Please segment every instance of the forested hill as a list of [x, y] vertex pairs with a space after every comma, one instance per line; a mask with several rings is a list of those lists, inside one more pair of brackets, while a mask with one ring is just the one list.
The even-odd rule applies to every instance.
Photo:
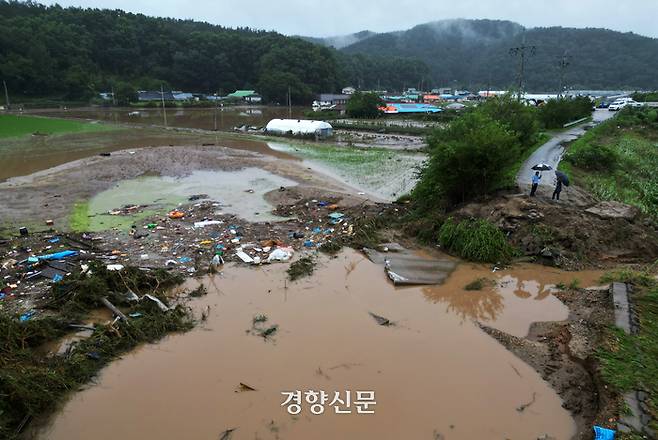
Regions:
[[138, 89], [159, 89], [164, 82], [166, 89], [227, 93], [237, 89], [256, 89], [269, 101], [284, 102], [290, 85], [294, 103], [309, 102], [318, 92], [335, 92], [348, 85], [380, 84], [388, 88], [400, 88], [430, 74], [424, 62], [386, 56], [352, 55], [273, 32], [258, 31], [246, 28], [232, 29], [201, 22], [150, 17], [114, 10], [47, 7], [39, 4], [0, 0], [0, 79], [6, 80], [11, 96], [59, 96], [69, 99], [86, 99], [113, 87], [120, 97], [129, 95]]
[[509, 21], [457, 19], [441, 21], [419, 25], [406, 31], [378, 34], [372, 35], [342, 49], [346, 54], [365, 53], [375, 55], [412, 57], [423, 61], [429, 66], [431, 74], [429, 79], [431, 83], [450, 86], [456, 81], [459, 86], [476, 88], [481, 87], [504, 88], [512, 84], [516, 75], [517, 60], [510, 55], [510, 48], [519, 46], [525, 38], [526, 45], [536, 46], [535, 54], [527, 60], [527, 85], [530, 90], [541, 91], [555, 90], [559, 83], [558, 59], [567, 52], [569, 64], [565, 71], [565, 82], [568, 86], [585, 89], [610, 89], [625, 88], [658, 89], [658, 39], [650, 38], [631, 33], [623, 33], [602, 29], [582, 29], [555, 27], [526, 29], [520, 25]]

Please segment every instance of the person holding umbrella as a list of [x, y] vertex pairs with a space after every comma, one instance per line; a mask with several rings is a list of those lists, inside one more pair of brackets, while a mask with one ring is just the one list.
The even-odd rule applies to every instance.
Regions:
[[540, 171], [545, 171], [553, 169], [550, 165], [543, 163], [539, 163], [531, 168], [536, 171], [532, 178], [532, 186], [530, 194], [531, 197], [534, 197], [542, 176], [541, 177]]
[[569, 180], [567, 176], [563, 173], [559, 171], [555, 171], [556, 179], [556, 186], [553, 194], [552, 199], [557, 200], [559, 201], [560, 197], [560, 194], [562, 190], [562, 186], [563, 184], [567, 186], [569, 186]]
[[558, 200], [558, 202], [560, 198], [560, 194], [562, 190], [562, 181], [558, 176], [556, 179], [556, 185], [554, 191], [552, 195], [552, 199], [554, 200]]
[[534, 197], [540, 181], [541, 180], [541, 176], [539, 171], [536, 171], [534, 175], [532, 177], [532, 185], [530, 195], [532, 197]]

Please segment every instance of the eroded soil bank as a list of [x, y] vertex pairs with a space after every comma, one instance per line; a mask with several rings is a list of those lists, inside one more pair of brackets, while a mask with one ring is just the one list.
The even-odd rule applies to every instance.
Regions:
[[[429, 291], [422, 288], [394, 288], [380, 268], [355, 251], [345, 251], [336, 258], [321, 258], [314, 276], [295, 283], [287, 282], [283, 264], [257, 268], [227, 266], [222, 273], [202, 279], [210, 294], [191, 303], [198, 313], [209, 310], [204, 326], [184, 335], [172, 336], [156, 346], [145, 346], [102, 371], [97, 384], [73, 396], [58, 416], [41, 433], [40, 438], [196, 439], [217, 438], [228, 429], [235, 429], [232, 439], [275, 438], [296, 439], [375, 438], [388, 439], [411, 438], [514, 438], [533, 439], [546, 435], [558, 439], [570, 439], [577, 429], [558, 396], [533, 369], [499, 345], [476, 325], [442, 303], [428, 304]], [[307, 408], [298, 416], [290, 416], [282, 405], [282, 392], [294, 390], [339, 391], [373, 390], [376, 394], [375, 414], [336, 414], [331, 406], [321, 415], [312, 415]], [[276, 325], [278, 330], [266, 339], [253, 333], [255, 316], [267, 316], [267, 325]], [[379, 326], [369, 313], [387, 317], [395, 325]], [[190, 280], [184, 288], [193, 289], [198, 282]], [[240, 382], [256, 390], [246, 392]], [[512, 303], [505, 306], [513, 310], [517, 307]]]

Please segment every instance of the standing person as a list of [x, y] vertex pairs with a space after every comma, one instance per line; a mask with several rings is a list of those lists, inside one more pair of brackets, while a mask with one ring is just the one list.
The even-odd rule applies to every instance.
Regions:
[[560, 193], [562, 190], [562, 181], [558, 176], [556, 179], [556, 186], [552, 196], [552, 199], [555, 199], [559, 201], [560, 197]]
[[539, 184], [541, 179], [541, 174], [537, 171], [532, 177], [532, 186], [530, 194], [531, 197], [534, 197]]

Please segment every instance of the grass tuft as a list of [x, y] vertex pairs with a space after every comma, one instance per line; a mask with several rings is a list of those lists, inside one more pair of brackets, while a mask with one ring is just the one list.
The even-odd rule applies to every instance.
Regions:
[[290, 280], [294, 281], [304, 277], [309, 276], [313, 273], [315, 265], [314, 260], [310, 257], [303, 257], [298, 260], [292, 263], [291, 264], [287, 271]]
[[464, 220], [458, 223], [449, 217], [439, 230], [438, 241], [447, 250], [469, 261], [495, 263], [509, 261], [516, 253], [515, 249], [508, 243], [503, 232], [493, 224], [483, 219], [473, 220]]

